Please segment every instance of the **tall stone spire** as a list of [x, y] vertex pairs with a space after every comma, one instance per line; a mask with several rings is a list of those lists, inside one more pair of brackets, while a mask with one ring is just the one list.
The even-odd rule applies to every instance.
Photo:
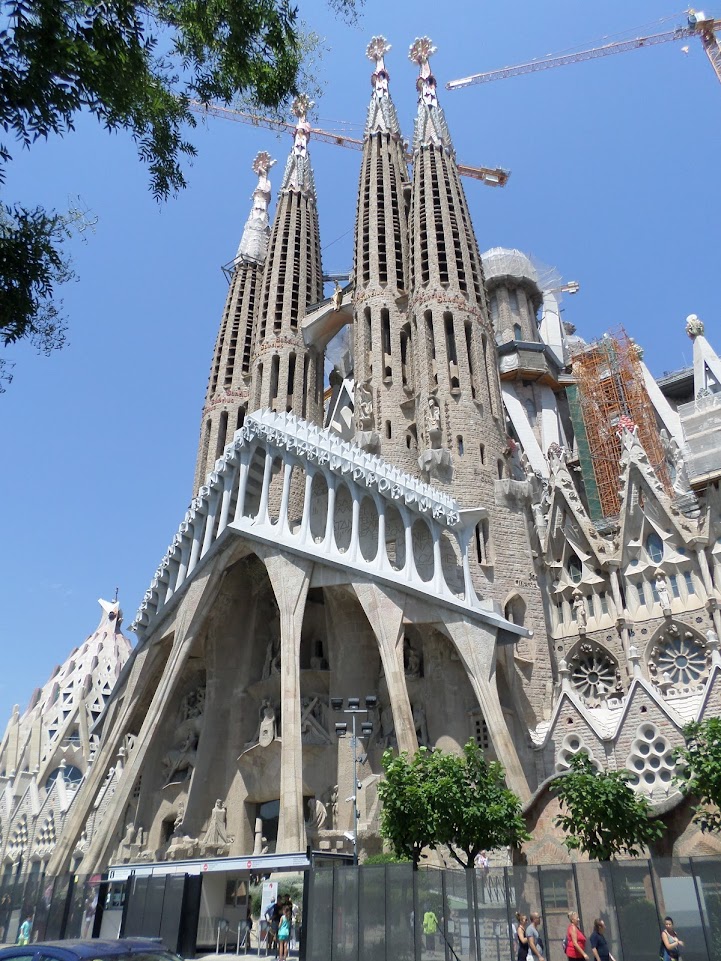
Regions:
[[505, 441], [493, 332], [487, 310], [481, 261], [446, 122], [436, 97], [437, 84], [428, 59], [435, 49], [427, 36], [414, 41], [408, 56], [421, 67], [417, 82], [418, 108], [415, 128], [410, 233], [410, 312], [422, 346], [415, 351], [420, 455], [419, 466], [435, 483], [447, 484], [454, 474], [454, 489], [470, 503], [479, 502], [479, 481], [489, 497]]
[[265, 408], [289, 412], [320, 423], [323, 407], [323, 353], [305, 345], [300, 325], [309, 307], [322, 300], [323, 288], [318, 219], [314, 178], [307, 147], [311, 131], [307, 115], [313, 104], [306, 95], [301, 95], [294, 101], [293, 111], [297, 119], [293, 144], [284, 173], [273, 228], [268, 262], [264, 273], [259, 318], [252, 361], [252, 409]]
[[195, 472], [194, 492], [200, 487], [233, 434], [242, 424], [248, 406], [248, 386], [259, 290], [268, 248], [270, 232], [268, 209], [271, 195], [268, 173], [275, 162], [266, 151], [257, 153], [252, 168], [259, 179], [252, 196], [253, 204], [235, 257], [228, 295], [215, 347], [201, 423], [201, 436]]
[[417, 447], [414, 420], [411, 328], [403, 311], [407, 294], [408, 246], [406, 192], [409, 188], [407, 166], [396, 113], [389, 91], [389, 77], [384, 58], [391, 48], [383, 36], [372, 37], [366, 52], [375, 67], [371, 77], [372, 90], [365, 133], [355, 238], [354, 341], [354, 369], [356, 384], [355, 413], [356, 441], [360, 446], [382, 455], [407, 470], [416, 471]]

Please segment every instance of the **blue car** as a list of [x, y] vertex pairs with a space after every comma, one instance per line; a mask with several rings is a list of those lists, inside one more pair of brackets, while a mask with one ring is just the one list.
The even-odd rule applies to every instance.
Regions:
[[140, 938], [127, 938], [116, 940], [102, 940], [98, 939], [39, 942], [26, 945], [16, 945], [0, 950], [0, 961], [77, 961], [180, 961], [179, 956], [167, 950], [162, 944], [152, 940]]

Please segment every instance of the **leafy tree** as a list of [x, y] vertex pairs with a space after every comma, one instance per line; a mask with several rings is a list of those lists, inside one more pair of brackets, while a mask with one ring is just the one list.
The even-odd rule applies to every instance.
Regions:
[[[39, 138], [69, 133], [79, 112], [91, 112], [108, 131], [127, 130], [136, 143], [141, 160], [149, 167], [151, 191], [162, 200], [186, 185], [181, 160], [197, 152], [186, 134], [195, 124], [189, 100], [230, 102], [241, 96], [263, 110], [279, 109], [297, 90], [309, 44], [299, 22], [297, 9], [285, 0], [77, 0], [3, 0], [0, 39], [0, 125], [7, 135], [26, 148]], [[59, 314], [51, 308], [55, 286], [69, 277], [69, 260], [62, 250], [62, 215], [37, 207], [3, 206], [0, 221], [0, 336], [6, 345], [26, 337], [54, 347], [61, 346]], [[333, 8], [353, 19], [356, 0], [328, 0]], [[11, 156], [8, 143], [0, 143], [0, 184]], [[16, 254], [24, 244], [32, 254], [27, 261]]]
[[386, 780], [379, 785], [379, 794], [383, 805], [381, 813], [381, 833], [390, 843], [397, 856], [419, 862], [422, 850], [445, 845], [454, 859], [465, 868], [473, 868], [476, 855], [482, 850], [519, 845], [528, 838], [518, 797], [505, 786], [505, 771], [499, 762], [487, 762], [475, 742], [469, 741], [460, 755], [422, 748], [410, 759], [405, 753], [395, 757], [389, 750], [382, 757]]
[[566, 832], [565, 845], [570, 850], [580, 850], [594, 860], [608, 860], [621, 852], [635, 857], [640, 854], [641, 848], [659, 839], [663, 833], [663, 825], [652, 820], [648, 801], [635, 793], [629, 785], [632, 775], [627, 770], [597, 772], [586, 752], [580, 752], [572, 758], [570, 771], [558, 779], [551, 788], [561, 801], [562, 812], [554, 821]]
[[437, 846], [438, 814], [432, 800], [432, 792], [429, 788], [433, 780], [434, 752], [422, 747], [410, 759], [406, 751], [396, 756], [388, 749], [384, 754], [382, 760], [385, 776], [378, 789], [379, 797], [382, 803], [381, 818], [381, 834], [389, 843], [394, 853], [399, 859], [412, 861], [417, 867], [424, 848]]
[[503, 847], [518, 847], [529, 838], [519, 799], [505, 784], [505, 770], [500, 763], [487, 761], [476, 743], [471, 739], [464, 747], [462, 756], [437, 752], [437, 779], [434, 785], [434, 797], [438, 810], [438, 842], [447, 846], [452, 857], [464, 868], [473, 868], [476, 856], [483, 850], [491, 850]]
[[674, 752], [675, 760], [679, 763], [677, 782], [684, 794], [698, 799], [700, 803], [695, 809], [694, 821], [701, 827], [702, 832], [721, 831], [721, 718], [710, 717], [704, 721], [689, 723], [683, 730], [685, 746], [677, 748]]

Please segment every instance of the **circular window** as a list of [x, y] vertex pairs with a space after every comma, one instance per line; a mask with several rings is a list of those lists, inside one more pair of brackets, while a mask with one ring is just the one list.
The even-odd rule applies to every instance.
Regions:
[[646, 552], [654, 563], [659, 563], [663, 557], [663, 543], [660, 537], [657, 533], [653, 532], [648, 535], [645, 542]]
[[664, 677], [675, 685], [692, 686], [704, 680], [708, 673], [709, 657], [702, 640], [689, 631], [680, 632], [677, 627], [671, 626], [664, 634], [652, 652], [648, 666], [655, 677]]
[[582, 576], [582, 566], [578, 557], [574, 554], [572, 554], [567, 563], [567, 570], [569, 577], [574, 584], [578, 584], [581, 580]]

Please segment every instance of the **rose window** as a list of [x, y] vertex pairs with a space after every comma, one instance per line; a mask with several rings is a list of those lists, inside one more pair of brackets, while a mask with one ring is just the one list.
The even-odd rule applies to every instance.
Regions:
[[573, 686], [582, 697], [590, 701], [599, 701], [606, 695], [620, 686], [620, 680], [616, 663], [612, 657], [602, 648], [589, 644], [582, 644], [569, 663]]
[[630, 784], [638, 791], [650, 795], [667, 796], [672, 789], [673, 777], [676, 765], [673, 756], [673, 749], [670, 743], [653, 723], [644, 723], [638, 729], [625, 765], [631, 774]]
[[689, 631], [681, 632], [674, 626], [662, 637], [659, 644], [653, 648], [649, 662], [649, 670], [656, 680], [666, 680], [677, 686], [692, 686], [705, 677], [708, 669], [708, 654], [702, 641]]

